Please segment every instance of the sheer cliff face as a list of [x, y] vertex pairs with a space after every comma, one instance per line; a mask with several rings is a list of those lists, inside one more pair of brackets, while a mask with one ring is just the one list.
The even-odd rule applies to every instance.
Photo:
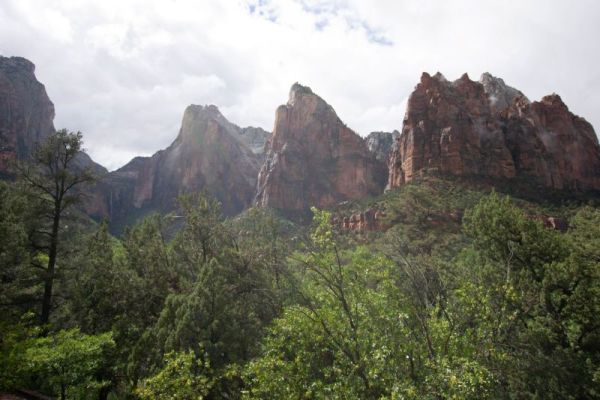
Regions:
[[479, 82], [474, 82], [466, 75], [453, 82], [449, 82], [439, 73], [433, 76], [425, 73], [409, 99], [402, 132], [389, 158], [389, 187], [399, 186], [419, 176], [432, 172], [462, 176], [478, 176], [492, 180], [518, 178], [541, 186], [555, 189], [600, 190], [600, 151], [597, 138], [590, 123], [572, 114], [557, 95], [544, 97], [540, 102], [531, 102], [519, 91], [505, 85], [503, 81], [485, 73]]
[[274, 131], [270, 140], [267, 144], [266, 159], [259, 173], [256, 201], [257, 205], [281, 210], [289, 214], [304, 213], [312, 206], [323, 208], [331, 206], [345, 200], [357, 199], [381, 193], [385, 182], [385, 173], [383, 165], [368, 150], [364, 140], [346, 126], [337, 116], [333, 108], [308, 88], [295, 83], [291, 89], [288, 103], [279, 107], [276, 112]]
[[253, 151], [248, 145], [244, 130], [226, 120], [214, 105], [204, 106], [191, 105], [185, 110], [179, 135], [169, 147], [156, 153], [150, 157], [137, 157], [120, 169], [109, 174], [89, 205], [89, 212], [97, 217], [106, 217], [110, 219], [113, 226], [117, 228], [131, 222], [138, 216], [151, 211], [169, 212], [174, 209], [177, 196], [181, 193], [206, 191], [217, 198], [221, 203], [224, 214], [235, 215], [251, 204], [255, 191], [257, 177], [262, 155]]
[[54, 131], [53, 121], [54, 115], [54, 107], [47, 94], [43, 85], [37, 81], [34, 73], [35, 69], [34, 64], [24, 58], [16, 57], [9, 58], [0, 56], [0, 175], [6, 174], [9, 160], [28, 158], [37, 143], [42, 141]]
[[[43, 85], [35, 77], [35, 65], [24, 58], [16, 57], [9, 58], [0, 56], [0, 177], [10, 177], [9, 165], [11, 161], [16, 159], [23, 160], [29, 158], [37, 145], [44, 142], [48, 136], [55, 132], [53, 121], [55, 115], [54, 106], [50, 100]], [[77, 156], [74, 164], [76, 168], [89, 168], [99, 176], [107, 172], [104, 168], [92, 160], [87, 154], [80, 152]]]

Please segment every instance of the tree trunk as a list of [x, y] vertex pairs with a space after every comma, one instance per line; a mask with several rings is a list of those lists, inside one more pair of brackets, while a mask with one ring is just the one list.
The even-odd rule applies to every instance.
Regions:
[[49, 249], [49, 256], [44, 285], [44, 292], [42, 304], [42, 309], [40, 321], [42, 325], [48, 324], [52, 303], [52, 293], [55, 274], [55, 270], [57, 255], [58, 236], [60, 221], [60, 204], [55, 209]]

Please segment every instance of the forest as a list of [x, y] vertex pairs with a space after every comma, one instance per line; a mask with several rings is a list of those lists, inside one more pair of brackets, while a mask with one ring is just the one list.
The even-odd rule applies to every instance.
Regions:
[[[313, 209], [311, 223], [292, 222], [270, 209], [251, 208], [234, 218], [223, 218], [219, 203], [207, 193], [181, 193], [176, 213], [148, 215], [117, 236], [110, 234], [107, 222], [94, 222], [77, 208], [96, 177], [76, 162], [82, 143], [81, 135], [62, 130], [51, 136], [29, 161], [14, 164], [15, 178], [0, 183], [0, 389], [8, 391], [25, 389], [63, 399], [600, 399], [600, 211], [598, 199], [563, 201], [532, 201], [452, 179], [417, 180], [371, 200], [386, 204], [393, 225], [384, 232], [348, 233], [332, 222], [336, 210]], [[537, 216], [549, 210], [568, 219], [568, 229], [550, 229]], [[458, 221], [434, 219], [456, 209], [466, 210]]]

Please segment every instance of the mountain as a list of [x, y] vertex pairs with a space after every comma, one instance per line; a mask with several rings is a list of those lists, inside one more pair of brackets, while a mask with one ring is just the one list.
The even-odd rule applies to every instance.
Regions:
[[[27, 59], [19, 57], [6, 57], [0, 56], [0, 177], [7, 177], [11, 175], [8, 169], [11, 160], [20, 160], [27, 159], [35, 148], [37, 143], [43, 142], [47, 137], [55, 131], [53, 121], [55, 114], [55, 109], [46, 92], [44, 85], [38, 81], [35, 75], [35, 65]], [[78, 167], [88, 167], [100, 175], [106, 172], [104, 168], [91, 160], [87, 154], [81, 152], [75, 160]]]
[[[78, 156], [77, 166], [91, 168], [105, 177], [91, 189], [84, 208], [90, 217], [110, 219], [112, 230], [117, 231], [150, 211], [167, 212], [174, 210], [179, 193], [206, 191], [220, 200], [224, 214], [232, 217], [253, 204], [278, 210], [288, 217], [308, 215], [310, 207], [329, 208], [345, 202], [378, 196], [386, 186], [393, 189], [424, 175], [447, 175], [486, 182], [493, 186], [505, 185], [536, 190], [543, 195], [547, 190], [600, 191], [600, 146], [592, 126], [582, 118], [574, 115], [556, 93], [531, 103], [522, 92], [509, 86], [501, 79], [485, 73], [479, 81], [472, 81], [466, 74], [452, 83], [439, 73], [431, 76], [425, 72], [409, 99], [401, 132], [373, 132], [364, 140], [345, 125], [332, 107], [309, 88], [296, 83], [291, 88], [287, 104], [277, 107], [273, 135], [257, 127], [242, 128], [228, 121], [215, 105], [191, 105], [185, 110], [179, 135], [169, 147], [149, 157], [136, 157], [117, 171], [109, 173], [83, 153]], [[8, 167], [10, 160], [28, 158], [35, 146], [53, 132], [54, 107], [43, 86], [35, 77], [35, 66], [23, 57], [0, 57], [0, 177], [10, 178]], [[375, 210], [363, 218], [368, 222], [370, 214], [382, 216]]]
[[395, 130], [392, 132], [382, 132], [384, 131], [371, 132], [365, 139], [368, 148], [371, 152], [375, 154], [376, 159], [382, 162], [386, 163], [393, 147], [400, 133]]
[[35, 65], [22, 57], [0, 57], [0, 173], [6, 176], [9, 160], [28, 158], [33, 150], [36, 143], [42, 141], [54, 131], [53, 119], [55, 115], [54, 106], [48, 97], [44, 86], [35, 77]]
[[277, 209], [288, 215], [305, 215], [311, 206], [322, 208], [332, 206], [342, 201], [356, 199], [380, 194], [384, 188], [386, 177], [384, 165], [368, 149], [363, 139], [344, 124], [338, 117], [332, 107], [308, 88], [297, 83], [292, 86], [287, 104], [279, 106], [276, 112], [274, 129], [266, 149], [266, 158], [258, 177], [258, 190], [255, 202], [259, 206]]
[[241, 128], [229, 122], [214, 105], [201, 106], [197, 105], [189, 105], [184, 113], [180, 131], [175, 141], [167, 148], [156, 153], [150, 157], [137, 157], [121, 168], [109, 174], [97, 190], [87, 206], [88, 213], [98, 218], [108, 218], [117, 230], [125, 224], [132, 222], [138, 217], [152, 211], [167, 212], [174, 210], [176, 197], [181, 193], [205, 191], [216, 197], [221, 203], [224, 214], [235, 215], [250, 205], [254, 195], [257, 177], [262, 157], [259, 147], [264, 147], [264, 138], [269, 134], [259, 128]]
[[483, 178], [493, 183], [497, 181], [512, 181], [533, 187], [574, 191], [600, 190], [600, 147], [594, 129], [587, 121], [571, 113], [557, 94], [544, 97], [540, 102], [531, 102], [519, 91], [506, 85], [502, 80], [485, 73], [479, 82], [472, 81], [466, 74], [454, 82], [447, 81], [439, 72], [434, 76], [424, 73], [409, 99], [402, 131], [390, 156], [388, 187], [393, 188], [410, 181], [416, 177], [431, 173]]

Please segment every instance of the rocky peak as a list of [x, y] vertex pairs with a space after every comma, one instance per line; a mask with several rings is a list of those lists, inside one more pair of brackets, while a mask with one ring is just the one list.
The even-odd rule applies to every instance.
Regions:
[[26, 158], [30, 155], [37, 143], [42, 141], [54, 131], [53, 120], [55, 114], [53, 105], [48, 96], [44, 87], [36, 78], [34, 73], [35, 69], [34, 64], [24, 58], [16, 57], [0, 57], [0, 175], [8, 174], [8, 166], [9, 160]]
[[222, 205], [222, 210], [225, 215], [235, 215], [251, 204], [255, 192], [257, 176], [261, 163], [262, 157], [254, 152], [245, 144], [241, 128], [227, 120], [215, 105], [189, 105], [184, 112], [178, 137], [168, 148], [159, 151], [150, 157], [137, 157], [120, 169], [109, 174], [103, 184], [94, 194], [92, 214], [96, 217], [107, 218], [111, 221], [111, 229], [116, 232], [120, 231], [126, 223], [131, 222], [132, 216], [140, 216], [152, 211], [167, 212], [174, 210], [179, 193], [206, 191], [215, 197]]
[[400, 134], [396, 129], [392, 132], [385, 132], [381, 131], [377, 132], [371, 132], [365, 140], [369, 151], [375, 155], [376, 159], [382, 162], [386, 163], [389, 155], [395, 142], [397, 138]]
[[587, 121], [572, 114], [557, 95], [546, 96], [541, 101], [532, 103], [519, 91], [506, 85], [502, 79], [494, 77], [488, 73], [482, 75], [480, 82], [474, 82], [465, 74], [459, 79], [450, 83], [437, 74], [433, 77], [424, 72], [419, 83], [409, 98], [402, 131], [390, 155], [389, 170], [389, 187], [399, 186], [421, 175], [433, 173], [478, 177], [491, 180], [504, 179], [555, 189], [600, 190], [600, 148], [594, 130]]
[[180, 132], [180, 138], [184, 140], [195, 135], [207, 133], [207, 124], [212, 123], [228, 128], [226, 130], [235, 135], [235, 127], [230, 123], [226, 119], [215, 105], [204, 105], [206, 106], [192, 104], [185, 109], [182, 121], [182, 128]]
[[6, 57], [0, 56], [0, 68], [4, 71], [11, 71], [18, 73], [27, 73], [34, 74], [35, 70], [35, 65], [30, 61], [24, 58], [20, 57]]
[[488, 97], [490, 103], [490, 107], [496, 112], [500, 112], [507, 109], [510, 106], [518, 99], [520, 99], [526, 103], [530, 103], [525, 95], [520, 91], [505, 84], [503, 79], [495, 77], [489, 73], [486, 72], [481, 75], [479, 82], [483, 85], [484, 90]]
[[[192, 104], [185, 109], [182, 124], [182, 128], [179, 135], [178, 140], [188, 143], [191, 141], [197, 143], [202, 141], [204, 135], [209, 134], [225, 134], [230, 136], [241, 143], [255, 154], [263, 154], [264, 150], [265, 144], [270, 134], [261, 128], [251, 127], [242, 128], [230, 122], [226, 118], [215, 105], [194, 105]], [[220, 129], [216, 129], [217, 125]]]
[[332, 107], [308, 88], [296, 83], [290, 89], [290, 98], [286, 106], [281, 106], [277, 109], [273, 133], [267, 145], [266, 159], [259, 174], [256, 202], [259, 206], [276, 208], [290, 215], [307, 213], [311, 205], [322, 208], [331, 206], [345, 200], [356, 199], [381, 193], [384, 183], [383, 164], [377, 161], [374, 155], [370, 153], [363, 139], [345, 125], [338, 117]]
[[254, 154], [264, 154], [266, 144], [270, 136], [270, 133], [259, 127], [251, 127], [242, 128], [240, 132], [241, 137], [242, 141], [244, 141]]
[[310, 87], [301, 85], [301, 84], [297, 82], [295, 83], [294, 83], [290, 89], [288, 102], [287, 104], [292, 107], [295, 103], [296, 99], [303, 95], [312, 95], [314, 94], [311, 89]]

